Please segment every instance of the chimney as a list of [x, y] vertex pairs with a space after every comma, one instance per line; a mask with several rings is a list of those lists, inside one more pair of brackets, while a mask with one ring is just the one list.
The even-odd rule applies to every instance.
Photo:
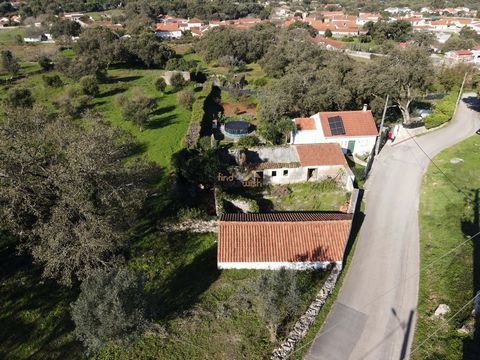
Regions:
[[368, 106], [369, 105], [365, 104], [363, 105], [363, 109], [362, 109], [364, 112], [367, 111]]

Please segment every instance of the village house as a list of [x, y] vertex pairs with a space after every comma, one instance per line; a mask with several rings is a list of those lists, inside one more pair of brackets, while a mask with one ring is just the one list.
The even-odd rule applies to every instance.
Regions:
[[382, 16], [380, 15], [382, 14], [374, 13], [370, 13], [360, 12], [358, 17], [356, 19], [356, 24], [359, 26], [363, 26], [368, 22], [375, 22], [379, 21]]
[[339, 145], [334, 143], [328, 144], [311, 144], [270, 147], [259, 147], [246, 150], [232, 150], [230, 154], [234, 156], [237, 167], [236, 179], [241, 181], [246, 179], [258, 181], [262, 185], [273, 185], [299, 183], [310, 181], [321, 181], [329, 178], [334, 180], [341, 186], [350, 192], [354, 187], [354, 176]]
[[290, 144], [338, 143], [346, 154], [348, 152], [357, 155], [370, 154], [375, 144], [378, 132], [372, 112], [364, 106], [363, 110], [355, 111], [327, 112], [320, 112], [308, 118], [297, 118], [293, 119], [297, 128], [291, 133]]
[[172, 23], [160, 23], [156, 25], [156, 31], [155, 29], [156, 36], [161, 37], [159, 38], [165, 39], [180, 38], [182, 35], [182, 31], [179, 26], [178, 24]]
[[217, 268], [222, 269], [256, 269], [279, 270], [283, 268], [295, 270], [325, 269], [334, 264], [341, 266], [351, 229], [353, 215], [345, 213], [236, 213], [222, 215], [219, 223], [217, 257]]
[[454, 51], [450, 51], [445, 54], [445, 56], [444, 60], [447, 65], [454, 65], [462, 63], [473, 63], [475, 58], [474, 55], [473, 51], [469, 50], [456, 50]]

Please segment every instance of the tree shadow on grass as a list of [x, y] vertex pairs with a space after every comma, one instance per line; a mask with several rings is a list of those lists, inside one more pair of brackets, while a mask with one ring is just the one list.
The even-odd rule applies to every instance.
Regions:
[[165, 127], [172, 124], [177, 117], [174, 115], [169, 115], [167, 116], [161, 117], [154, 120], [149, 121], [147, 125], [148, 130], [149, 129], [157, 129]]
[[172, 111], [175, 110], [176, 106], [172, 105], [164, 107], [161, 107], [155, 110], [150, 114], [153, 116], [159, 116]]
[[191, 262], [177, 268], [169, 277], [166, 282], [166, 287], [163, 293], [164, 305], [165, 314], [177, 313], [188, 309], [198, 302], [201, 295], [218, 279], [220, 272], [217, 268], [216, 260], [217, 246], [213, 245], [195, 257]]
[[120, 87], [118, 87], [102, 93], [96, 98], [104, 98], [114, 96], [125, 92], [127, 89]]
[[82, 345], [74, 339], [71, 333], [74, 327], [73, 323], [70, 318], [69, 304], [76, 299], [79, 292], [75, 289], [62, 288], [52, 281], [41, 279], [41, 268], [32, 264], [31, 258], [24, 255], [20, 256], [16, 255], [15, 244], [13, 239], [1, 232], [0, 237], [0, 279], [1, 283], [0, 290], [1, 305], [0, 320], [0, 358], [20, 358], [24, 356], [30, 358], [64, 358], [68, 353], [70, 358], [80, 358], [82, 353]]
[[125, 76], [123, 77], [109, 77], [108, 79], [108, 83], [129, 82], [130, 82], [141, 79], [143, 77], [141, 76]]
[[[480, 235], [477, 235], [480, 230], [480, 223], [479, 216], [480, 218], [479, 203], [479, 189], [474, 190], [473, 203], [473, 216], [471, 221], [462, 221], [462, 231], [467, 237], [472, 237], [473, 259], [473, 292], [472, 297], [479, 293], [480, 289]], [[479, 358], [480, 350], [480, 314], [477, 314], [475, 321], [475, 326], [473, 336], [464, 340], [463, 347], [463, 360], [475, 360]], [[477, 236], [473, 238], [476, 234]]]

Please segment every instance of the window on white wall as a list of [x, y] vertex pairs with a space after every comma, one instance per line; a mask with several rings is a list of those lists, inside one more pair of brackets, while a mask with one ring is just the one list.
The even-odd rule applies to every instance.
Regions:
[[283, 170], [283, 176], [288, 176], [288, 170]]
[[273, 177], [277, 176], [277, 172], [276, 171], [272, 171], [271, 174], [272, 178]]

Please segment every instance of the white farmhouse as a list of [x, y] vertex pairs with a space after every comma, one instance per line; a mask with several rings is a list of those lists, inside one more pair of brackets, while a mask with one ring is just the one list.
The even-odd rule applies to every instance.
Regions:
[[180, 38], [182, 35], [182, 31], [178, 24], [170, 23], [158, 23], [156, 26], [156, 32], [155, 30], [156, 36], [157, 36], [163, 39]]
[[344, 153], [361, 154], [370, 153], [374, 147], [378, 132], [371, 110], [367, 110], [365, 105], [364, 110], [356, 111], [326, 112], [320, 112], [308, 118], [299, 118], [293, 119], [296, 125], [296, 129], [291, 133], [290, 144], [336, 143], [340, 145]]
[[270, 147], [259, 147], [246, 150], [232, 150], [231, 154], [235, 157], [235, 162], [239, 165], [235, 179], [246, 182], [252, 180], [263, 185], [274, 185], [300, 183], [310, 181], [321, 181], [328, 178], [333, 179], [341, 186], [350, 192], [354, 187], [354, 176], [339, 145], [334, 143], [328, 144], [311, 144]]

